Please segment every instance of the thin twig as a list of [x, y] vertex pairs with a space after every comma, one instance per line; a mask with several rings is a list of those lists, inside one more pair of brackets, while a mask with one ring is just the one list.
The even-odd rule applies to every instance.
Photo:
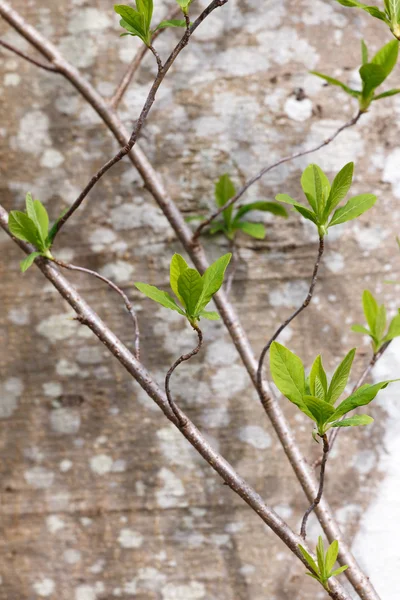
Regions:
[[319, 268], [324, 250], [324, 237], [320, 235], [319, 242], [319, 246], [317, 258], [315, 263], [310, 286], [307, 296], [301, 306], [279, 327], [263, 349], [259, 361], [257, 376], [258, 388], [262, 389], [262, 372], [264, 360], [272, 344], [289, 324], [310, 304], [318, 277]]
[[44, 70], [59, 73], [59, 69], [55, 66], [50, 64], [46, 64], [33, 58], [29, 56], [12, 45], [7, 43], [0, 39], [0, 45], [8, 50], [21, 57], [32, 64]]
[[122, 298], [129, 313], [130, 313], [134, 326], [135, 337], [134, 340], [134, 355], [138, 360], [140, 357], [140, 333], [138, 319], [134, 309], [127, 295], [113, 282], [104, 276], [93, 270], [67, 263], [53, 257], [53, 262], [59, 266], [68, 270], [80, 272], [88, 274], [104, 282], [112, 289], [118, 293]]
[[324, 485], [325, 477], [325, 473], [326, 465], [329, 453], [329, 443], [328, 438], [326, 433], [322, 436], [323, 444], [323, 455], [321, 464], [320, 475], [320, 480], [319, 487], [317, 495], [311, 505], [307, 510], [303, 518], [301, 526], [301, 531], [300, 535], [305, 541], [306, 537], [306, 531], [307, 523], [309, 515], [313, 512], [320, 502], [322, 497]]
[[156, 59], [158, 68], [158, 74], [160, 75], [162, 73], [163, 67], [162, 61], [160, 56], [152, 43], [149, 47], [150, 51], [152, 52]]
[[[136, 143], [145, 121], [155, 101], [157, 92], [166, 75], [180, 53], [187, 45], [191, 36], [199, 26], [215, 9], [224, 5], [229, 0], [213, 0], [210, 5], [206, 8], [191, 26], [185, 32], [183, 36], [174, 49], [167, 60], [164, 66], [160, 67], [161, 60], [160, 59], [158, 73], [153, 84], [127, 144], [119, 150], [117, 154], [100, 168], [96, 174], [91, 179], [65, 214], [59, 219], [55, 228], [55, 237], [74, 212], [78, 209], [91, 190], [107, 171], [124, 158], [132, 149]], [[153, 47], [149, 49], [158, 56]]]
[[266, 167], [250, 179], [247, 182], [230, 200], [209, 216], [206, 220], [202, 221], [193, 234], [193, 244], [197, 243], [197, 241], [203, 230], [206, 227], [225, 210], [237, 202], [251, 186], [262, 178], [266, 174], [275, 168], [285, 163], [295, 159], [315, 152], [331, 143], [342, 131], [356, 124], [363, 113], [360, 110], [357, 115], [340, 127], [328, 138], [314, 147], [289, 155]]
[[192, 327], [196, 332], [198, 336], [198, 343], [196, 347], [190, 352], [186, 354], [181, 355], [175, 362], [168, 371], [165, 380], [165, 389], [167, 398], [172, 411], [175, 415], [181, 429], [185, 427], [187, 423], [187, 419], [178, 408], [175, 402], [172, 397], [170, 389], [170, 380], [172, 375], [175, 370], [182, 362], [190, 360], [193, 357], [198, 354], [202, 347], [203, 341], [203, 336], [202, 332], [198, 326], [193, 323]]
[[[138, 50], [126, 72], [122, 78], [109, 102], [110, 107], [115, 110], [118, 106], [126, 92], [143, 59], [149, 50], [149, 47], [143, 44]], [[181, 13], [181, 8], [178, 6], [166, 16], [166, 20], [170, 20], [173, 19]], [[155, 31], [152, 37], [152, 44], [161, 34], [167, 30], [167, 28], [163, 28]]]

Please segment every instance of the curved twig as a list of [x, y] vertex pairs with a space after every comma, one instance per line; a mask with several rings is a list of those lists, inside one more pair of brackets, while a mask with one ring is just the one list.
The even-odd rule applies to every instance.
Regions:
[[178, 407], [172, 397], [170, 389], [170, 380], [172, 375], [175, 370], [181, 363], [189, 360], [193, 357], [198, 354], [202, 347], [203, 341], [203, 335], [201, 330], [196, 324], [192, 323], [191, 326], [196, 332], [198, 336], [198, 343], [196, 347], [190, 352], [186, 354], [181, 355], [174, 363], [168, 371], [165, 380], [165, 389], [168, 402], [178, 422], [181, 429], [185, 427], [188, 421], [186, 417]]
[[321, 260], [324, 250], [324, 237], [320, 235], [318, 253], [314, 268], [311, 282], [308, 294], [302, 305], [279, 327], [263, 349], [259, 361], [257, 376], [258, 387], [261, 391], [262, 385], [262, 372], [264, 360], [266, 355], [269, 350], [271, 345], [288, 325], [310, 304], [318, 277], [318, 273]]
[[204, 228], [206, 227], [225, 210], [237, 202], [251, 186], [262, 178], [266, 174], [275, 168], [285, 163], [295, 159], [315, 152], [331, 143], [342, 131], [356, 124], [363, 113], [360, 110], [357, 115], [340, 127], [328, 138], [314, 147], [287, 156], [268, 166], [263, 168], [260, 172], [247, 181], [245, 185], [239, 190], [235, 196], [230, 199], [227, 203], [219, 208], [200, 224], [193, 234], [192, 243], [196, 243]]
[[127, 295], [113, 282], [104, 276], [93, 270], [67, 263], [53, 257], [52, 261], [60, 267], [73, 271], [85, 273], [93, 276], [107, 284], [112, 289], [118, 293], [122, 298], [129, 313], [130, 313], [134, 326], [135, 335], [134, 342], [134, 355], [138, 360], [140, 357], [140, 333], [138, 319], [133, 307]]
[[0, 45], [10, 51], [24, 59], [34, 65], [42, 69], [52, 72], [56, 73], [60, 73], [59, 69], [55, 66], [50, 64], [43, 63], [31, 57], [18, 49], [12, 45], [7, 43], [0, 39]]
[[330, 449], [327, 434], [321, 436], [323, 441], [323, 454], [321, 463], [320, 476], [320, 480], [318, 492], [316, 497], [304, 515], [301, 526], [301, 531], [300, 535], [305, 541], [306, 537], [306, 531], [307, 523], [309, 516], [315, 509], [321, 501], [324, 486], [326, 465]]

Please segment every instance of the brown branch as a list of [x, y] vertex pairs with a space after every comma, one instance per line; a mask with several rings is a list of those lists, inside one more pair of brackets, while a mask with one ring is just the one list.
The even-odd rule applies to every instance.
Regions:
[[[110, 352], [136, 380], [161, 409], [169, 420], [178, 427], [177, 418], [167, 399], [150, 375], [139, 361], [104, 323], [73, 287], [61, 274], [51, 261], [40, 258], [34, 262], [49, 281], [53, 284], [60, 294], [74, 310], [77, 314], [79, 320], [87, 326], [107, 348]], [[261, 497], [208, 442], [186, 415], [175, 405], [180, 420], [184, 420], [185, 426], [179, 430], [189, 442], [207, 462], [221, 477], [228, 486], [246, 502], [296, 556], [307, 566], [298, 548], [301, 538], [293, 532], [283, 519], [268, 506]], [[8, 229], [8, 213], [0, 204], [0, 226], [19, 246], [28, 255], [34, 250], [32, 246], [13, 237]], [[331, 583], [333, 593], [337, 593], [337, 600], [350, 600], [349, 595], [337, 581]]]
[[259, 361], [257, 376], [257, 380], [258, 388], [261, 389], [262, 385], [262, 375], [263, 365], [266, 355], [272, 344], [289, 324], [304, 310], [308, 307], [311, 301], [318, 277], [318, 273], [321, 260], [324, 250], [324, 237], [320, 235], [319, 242], [319, 246], [317, 258], [315, 263], [310, 286], [307, 296], [301, 306], [279, 327], [263, 349]]
[[[218, 310], [253, 384], [259, 392], [260, 399], [300, 484], [310, 502], [314, 498], [318, 488], [313, 472], [302, 454], [291, 429], [267, 381], [263, 381], [261, 391], [257, 385], [257, 361], [248, 339], [232, 306], [221, 290], [215, 298]], [[60, 68], [62, 73], [95, 110], [121, 146], [128, 142], [130, 136], [119, 119], [93, 87], [71, 64], [67, 62], [54, 45], [45, 38], [22, 18], [5, 0], [0, 0], [0, 13], [16, 30], [45, 56]], [[182, 214], [166, 191], [158, 175], [137, 144], [132, 150], [128, 157], [143, 179], [146, 187], [162, 210], [198, 270], [204, 272], [209, 265], [201, 244], [192, 245], [192, 232], [184, 220]], [[339, 560], [341, 564], [348, 564], [350, 568], [346, 571], [346, 575], [362, 600], [380, 600], [368, 578], [361, 569], [342, 535], [328, 503], [323, 498], [316, 509], [316, 513], [325, 533], [330, 541], [337, 539], [340, 544]]]
[[182, 411], [179, 410], [172, 397], [170, 389], [170, 380], [172, 375], [175, 370], [182, 362], [190, 360], [193, 357], [198, 354], [202, 347], [203, 341], [203, 336], [202, 332], [198, 326], [193, 323], [192, 326], [196, 332], [198, 336], [198, 343], [196, 347], [190, 352], [186, 354], [181, 355], [175, 362], [168, 371], [165, 380], [165, 389], [167, 398], [171, 409], [175, 415], [181, 429], [185, 427], [187, 423], [187, 418], [183, 416]]
[[231, 199], [212, 214], [198, 226], [193, 235], [193, 243], [196, 243], [204, 228], [210, 225], [212, 221], [220, 215], [228, 208], [237, 202], [253, 184], [260, 180], [263, 176], [275, 168], [285, 163], [295, 159], [315, 152], [328, 145], [344, 130], [355, 125], [358, 121], [363, 113], [360, 110], [357, 115], [340, 127], [328, 138], [314, 147], [289, 155], [266, 167], [250, 179], [247, 182]]
[[159, 88], [165, 77], [178, 56], [187, 45], [191, 36], [205, 19], [217, 8], [226, 4], [228, 0], [213, 0], [190, 27], [186, 29], [185, 33], [172, 52], [163, 66], [161, 60], [152, 46], [150, 46], [150, 50], [155, 54], [158, 64], [158, 73], [145, 102], [140, 115], [134, 127], [133, 131], [127, 144], [119, 150], [117, 154], [100, 168], [98, 172], [94, 175], [68, 210], [58, 221], [55, 230], [54, 238], [63, 226], [79, 207], [92, 189], [103, 176], [108, 171], [116, 164], [122, 160], [132, 149], [136, 143], [145, 121], [155, 101], [156, 95]]
[[[133, 78], [141, 64], [143, 59], [149, 50], [149, 46], [143, 45], [138, 50], [126, 72], [122, 78], [109, 102], [110, 107], [115, 110], [118, 106], [126, 92]], [[166, 20], [171, 20], [178, 16], [182, 12], [179, 6], [166, 16]], [[159, 35], [166, 31], [166, 27], [155, 31], [152, 37], [152, 44]]]
[[134, 309], [128, 297], [122, 289], [120, 288], [113, 282], [104, 276], [93, 270], [67, 263], [53, 257], [52, 261], [59, 266], [67, 270], [85, 273], [90, 275], [100, 280], [108, 285], [112, 289], [118, 293], [122, 298], [127, 309], [132, 319], [134, 326], [135, 337], [134, 340], [134, 349], [135, 347], [134, 355], [138, 360], [140, 357], [140, 333], [138, 319]]
[[46, 64], [31, 57], [18, 49], [12, 45], [7, 43], [0, 39], [0, 45], [8, 50], [21, 57], [25, 60], [38, 67], [47, 71], [58, 73], [61, 71], [55, 66], [50, 64]]
[[318, 492], [310, 507], [307, 510], [304, 515], [301, 526], [301, 531], [300, 535], [305, 541], [306, 537], [306, 531], [307, 523], [309, 516], [315, 509], [319, 504], [322, 498], [324, 486], [326, 465], [329, 453], [329, 442], [326, 434], [321, 436], [323, 441], [323, 455], [321, 464], [320, 475], [320, 480]]

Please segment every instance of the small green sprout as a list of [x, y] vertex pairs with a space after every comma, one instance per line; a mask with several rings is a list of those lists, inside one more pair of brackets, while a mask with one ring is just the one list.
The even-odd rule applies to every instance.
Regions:
[[354, 166], [352, 162], [345, 165], [337, 175], [331, 185], [327, 177], [320, 167], [314, 164], [309, 165], [305, 170], [301, 178], [301, 185], [311, 209], [307, 208], [286, 194], [277, 194], [276, 200], [290, 205], [305, 218], [313, 222], [317, 226], [320, 237], [327, 234], [329, 228], [357, 218], [372, 207], [375, 203], [377, 198], [372, 194], [363, 194], [350, 198], [344, 206], [335, 209], [346, 196], [352, 184]]
[[384, 305], [379, 306], [377, 301], [370, 291], [364, 290], [362, 300], [364, 313], [368, 327], [357, 324], [352, 326], [352, 331], [367, 335], [371, 338], [372, 346], [375, 355], [384, 345], [400, 335], [400, 312], [393, 317], [386, 332], [387, 320], [386, 310]]
[[316, 580], [329, 592], [330, 590], [328, 582], [330, 578], [338, 575], [348, 569], [348, 565], [345, 565], [334, 570], [334, 566], [337, 560], [339, 549], [339, 544], [337, 540], [334, 540], [325, 554], [325, 551], [323, 541], [321, 536], [319, 536], [318, 543], [316, 547], [317, 563], [301, 544], [299, 544], [299, 548], [302, 555], [312, 572], [311, 573], [307, 572], [306, 574]]
[[374, 421], [370, 416], [363, 414], [357, 415], [341, 420], [349, 412], [361, 406], [369, 404], [376, 396], [380, 390], [385, 388], [392, 382], [398, 380], [390, 380], [372, 385], [366, 384], [362, 386], [335, 407], [347, 384], [356, 349], [352, 349], [346, 356], [337, 368], [329, 384], [320, 354], [314, 361], [308, 379], [306, 380], [304, 366], [300, 358], [278, 342], [272, 342], [270, 356], [270, 367], [273, 380], [280, 392], [316, 424], [316, 430], [313, 435], [323, 437], [330, 428], [368, 425]]
[[175, 254], [172, 259], [170, 267], [170, 286], [180, 304], [167, 292], [161, 290], [154, 286], [138, 282], [134, 284], [136, 288], [151, 299], [165, 307], [175, 311], [186, 317], [192, 325], [202, 318], [210, 320], [219, 320], [219, 315], [215, 312], [211, 312], [204, 310], [213, 297], [222, 286], [225, 272], [232, 255], [226, 254], [213, 263], [202, 276], [197, 270], [190, 268], [181, 255]]
[[46, 209], [39, 200], [33, 200], [32, 196], [29, 192], [26, 196], [26, 212], [16, 211], [11, 211], [9, 217], [8, 227], [13, 236], [23, 241], [29, 242], [38, 249], [28, 256], [20, 263], [21, 271], [24, 272], [32, 265], [36, 257], [41, 256], [51, 259], [53, 258], [50, 250], [56, 234], [56, 226], [58, 221], [49, 229], [49, 217]]
[[120, 25], [127, 31], [120, 36], [131, 36], [138, 37], [149, 47], [151, 44], [153, 34], [159, 29], [170, 27], [186, 27], [186, 20], [170, 20], [162, 21], [155, 29], [151, 30], [151, 22], [153, 14], [153, 0], [136, 0], [136, 9], [126, 5], [114, 5], [115, 12], [121, 16]]
[[329, 76], [316, 71], [310, 72], [331, 84], [342, 88], [345, 92], [359, 101], [360, 112], [366, 112], [373, 101], [379, 100], [400, 93], [400, 89], [392, 89], [380, 94], [375, 93], [378, 87], [385, 81], [392, 71], [396, 64], [398, 58], [399, 44], [398, 40], [393, 40], [380, 49], [370, 62], [368, 60], [368, 50], [364, 41], [361, 42], [362, 46], [362, 65], [359, 70], [362, 83], [362, 91], [352, 89], [340, 81]]
[[356, 0], [336, 0], [342, 5], [346, 7], [351, 7], [360, 8], [376, 18], [385, 22], [389, 27], [394, 36], [398, 39], [400, 39], [400, 5], [399, 0], [384, 0], [385, 11], [380, 10], [377, 6], [366, 5]]
[[186, 15], [188, 14], [188, 10], [193, 0], [176, 0], [178, 4], [181, 8], [183, 13]]

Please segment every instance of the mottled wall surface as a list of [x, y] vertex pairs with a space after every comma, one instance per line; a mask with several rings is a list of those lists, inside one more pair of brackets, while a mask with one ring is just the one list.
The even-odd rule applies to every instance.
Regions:
[[[88, 330], [75, 321], [70, 310], [34, 267], [22, 277], [17, 266], [22, 252], [0, 232], [0, 483], [1, 487], [0, 592], [1, 600], [99, 600], [134, 597], [143, 600], [303, 600], [325, 597], [283, 545], [217, 477]], [[375, 50], [390, 38], [382, 23], [326, 0], [262, 1], [231, 0], [200, 29], [164, 83], [140, 144], [161, 174], [168, 190], [186, 214], [211, 207], [214, 179], [227, 170], [238, 183], [275, 159], [323, 139], [357, 111], [353, 101], [308, 73], [313, 67], [354, 82], [361, 36]], [[353, 382], [370, 357], [367, 341], [350, 332], [350, 324], [362, 320], [360, 298], [366, 286], [382, 298], [393, 313], [398, 305], [398, 286], [385, 286], [382, 280], [399, 278], [400, 259], [395, 240], [400, 216], [400, 150], [398, 146], [400, 99], [390, 98], [380, 103], [325, 150], [272, 171], [245, 199], [273, 198], [277, 192], [288, 192], [300, 199], [299, 180], [301, 169], [314, 159], [331, 175], [349, 160], [356, 160], [355, 193], [375, 192], [380, 206], [356, 221], [335, 228], [329, 235], [317, 291], [311, 307], [285, 333], [283, 340], [309, 364], [321, 350], [330, 373], [347, 350], [359, 344]], [[92, 109], [62, 77], [39, 70], [1, 49], [0, 160], [2, 201], [8, 209], [21, 208], [28, 190], [45, 203], [53, 219], [73, 199], [104, 160], [112, 156], [117, 146]], [[123, 286], [139, 310], [144, 361], [160, 382], [175, 357], [194, 344], [193, 334], [179, 316], [157, 308], [134, 291], [135, 279], [166, 287], [170, 257], [181, 245], [129, 162], [122, 162], [100, 182], [57, 241], [56, 256], [100, 271]], [[174, 376], [173, 389], [178, 401], [207, 436], [291, 526], [297, 528], [307, 503], [222, 324], [205, 324], [206, 350]], [[398, 547], [400, 475], [396, 434], [400, 413], [395, 386], [371, 409], [377, 423], [359, 431], [343, 432], [330, 463], [326, 493], [345, 532], [385, 600], [397, 600]], [[296, 214], [284, 222], [257, 214], [269, 224], [265, 242], [240, 237], [241, 263], [231, 295], [257, 353], [278, 322], [303, 300], [317, 249], [316, 232]], [[47, 35], [106, 98], [110, 96], [139, 44], [132, 38], [121, 38], [111, 0], [12, 0], [11, 5]], [[68, 275], [111, 327], [132, 347], [131, 323], [120, 302], [103, 284], [86, 276]], [[119, 111], [128, 128], [132, 128], [155, 73], [154, 59], [147, 56]], [[283, 400], [281, 404], [305, 454], [314, 460], [318, 451], [303, 417]], [[378, 378], [399, 376], [400, 346], [394, 344], [375, 372]], [[1, 36], [29, 53], [33, 51], [3, 22]], [[179, 34], [169, 30], [156, 43], [165, 57]], [[227, 250], [224, 238], [205, 241], [211, 259]], [[155, 2], [160, 19], [174, 1]], [[309, 536], [315, 539], [320, 530], [313, 519]], [[392, 87], [399, 86], [399, 67], [391, 77]]]

